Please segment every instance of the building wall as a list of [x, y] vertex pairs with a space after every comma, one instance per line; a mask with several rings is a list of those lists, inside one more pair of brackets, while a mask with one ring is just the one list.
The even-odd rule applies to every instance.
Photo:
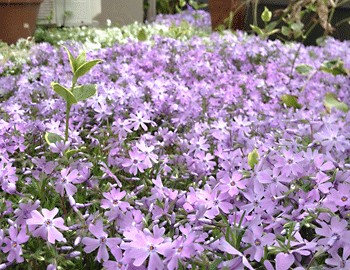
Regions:
[[[48, 23], [46, 19], [50, 14], [51, 10], [55, 11], [54, 12], [53, 19], [53, 23], [56, 23], [55, 16], [56, 18], [55, 9], [55, 0], [44, 0], [40, 6], [39, 15], [38, 13], [38, 18], [40, 21], [39, 23], [43, 22]], [[46, 21], [43, 21], [44, 20]]]
[[[112, 23], [121, 26], [133, 23], [136, 21], [143, 23], [143, 0], [44, 0], [40, 7], [39, 15], [40, 23], [46, 23], [48, 22], [43, 20], [50, 15], [51, 10], [53, 10], [54, 14], [52, 22], [59, 25], [72, 26], [90, 25], [102, 27], [105, 27], [108, 18]], [[65, 11], [72, 11], [72, 16], [63, 19]]]
[[109, 19], [112, 24], [116, 24], [119, 26], [127, 25], [133, 23], [137, 21], [141, 23], [143, 22], [143, 0], [101, 0], [101, 12], [95, 15], [92, 19], [98, 21], [100, 26], [105, 28], [107, 19]]

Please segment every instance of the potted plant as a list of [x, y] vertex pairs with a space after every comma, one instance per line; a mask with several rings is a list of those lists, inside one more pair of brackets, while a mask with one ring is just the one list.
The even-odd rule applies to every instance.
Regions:
[[[227, 28], [234, 30], [245, 30], [245, 0], [209, 0], [209, 11], [211, 16], [212, 26], [212, 30], [218, 30], [219, 26], [223, 25]], [[231, 17], [230, 15], [231, 12]]]
[[9, 44], [15, 44], [19, 38], [27, 38], [33, 35], [34, 33], [40, 5], [44, 0], [0, 0], [0, 40]]

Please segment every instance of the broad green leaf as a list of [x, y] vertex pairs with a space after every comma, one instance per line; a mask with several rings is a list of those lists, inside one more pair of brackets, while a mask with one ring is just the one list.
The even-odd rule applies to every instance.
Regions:
[[253, 151], [248, 154], [248, 164], [253, 170], [255, 166], [255, 165], [259, 163], [259, 161], [258, 161], [260, 158], [259, 154], [256, 148]]
[[182, 13], [182, 11], [177, 4], [175, 7], [177, 13]]
[[182, 8], [186, 5], [186, 1], [184, 0], [180, 0], [179, 2], [179, 6]]
[[45, 141], [49, 144], [52, 143], [56, 144], [57, 141], [64, 141], [64, 139], [60, 136], [57, 134], [50, 132], [46, 132], [46, 134], [44, 136]]
[[264, 32], [259, 27], [252, 25], [249, 26], [260, 36], [264, 36]]
[[84, 50], [75, 60], [75, 65], [74, 74], [76, 70], [82, 65], [86, 62], [86, 51]]
[[295, 31], [301, 31], [303, 29], [304, 25], [303, 23], [294, 23], [291, 25], [291, 29]]
[[311, 71], [313, 70], [313, 67], [307, 64], [301, 64], [295, 67], [297, 68], [295, 68], [296, 72], [297, 72], [302, 75], [308, 75], [310, 72]]
[[83, 146], [83, 147], [77, 149], [73, 149], [66, 151], [65, 155], [66, 155], [67, 158], [69, 158], [74, 154], [79, 153], [77, 152], [81, 152], [87, 149], [86, 148], [86, 147]]
[[51, 86], [56, 93], [66, 100], [68, 104], [76, 104], [77, 102], [77, 101], [74, 96], [72, 92], [63, 86], [58, 83], [54, 82], [51, 82]]
[[324, 101], [324, 105], [328, 113], [330, 113], [333, 107], [346, 113], [350, 110], [349, 109], [347, 105], [343, 102], [339, 101], [336, 96], [336, 95], [330, 92], [327, 92], [325, 95]]
[[147, 39], [147, 37], [144, 29], [142, 28], [139, 32], [137, 37], [138, 39], [138, 41], [146, 41]]
[[320, 70], [326, 73], [329, 73], [335, 76], [336, 75], [341, 75], [348, 76], [350, 73], [350, 72], [348, 69], [344, 69], [343, 66], [344, 62], [338, 59], [336, 60], [332, 60], [322, 63]]
[[274, 29], [277, 30], [279, 29], [275, 29], [278, 23], [277, 21], [273, 21], [275, 22], [268, 23], [265, 28], [265, 30], [268, 32], [272, 32]]
[[319, 46], [324, 46], [325, 45], [325, 41], [328, 37], [329, 39], [329, 36], [322, 36], [316, 39], [316, 44]]
[[287, 94], [282, 96], [281, 97], [282, 102], [286, 104], [288, 108], [289, 107], [292, 107], [300, 109], [303, 106], [297, 102], [298, 98], [298, 97], [294, 95], [291, 95]]
[[73, 92], [73, 95], [77, 102], [78, 101], [82, 101], [87, 99], [95, 95], [97, 91], [97, 86], [92, 84], [87, 84], [89, 85], [82, 85], [74, 88], [72, 94]]
[[75, 59], [74, 57], [68, 49], [64, 46], [63, 47], [66, 51], [68, 55], [69, 61], [73, 72], [74, 74], [75, 68]]
[[264, 10], [262, 13], [261, 18], [264, 22], [269, 22], [271, 20], [272, 16], [272, 13], [265, 5]]
[[73, 78], [73, 82], [74, 84], [76, 83], [78, 78], [84, 75], [88, 72], [97, 64], [103, 61], [104, 60], [98, 59], [94, 60], [93, 60], [86, 62], [79, 67], [74, 74]]
[[281, 31], [283, 35], [288, 36], [289, 36], [291, 32], [291, 28], [290, 28], [286, 26], [282, 26]]

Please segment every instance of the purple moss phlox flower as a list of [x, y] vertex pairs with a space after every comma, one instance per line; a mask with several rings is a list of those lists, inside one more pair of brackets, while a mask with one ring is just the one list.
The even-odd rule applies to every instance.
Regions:
[[287, 150], [283, 149], [282, 152], [284, 156], [285, 157], [277, 156], [275, 157], [276, 161], [275, 167], [280, 168], [281, 168], [281, 173], [287, 177], [289, 177], [292, 173], [292, 175], [297, 176], [303, 172], [303, 169], [301, 165], [299, 165], [299, 162], [301, 162], [304, 160], [303, 156], [303, 152], [300, 152], [296, 154], [291, 150]]
[[[32, 202], [30, 199], [27, 203], [28, 204], [21, 203], [19, 204], [19, 208], [15, 209], [14, 213], [17, 218], [15, 221], [16, 224], [21, 227], [26, 225], [26, 220], [32, 217], [31, 212], [39, 207], [41, 201], [37, 200], [33, 203]], [[30, 226], [29, 229], [31, 231], [32, 226]]]
[[147, 167], [144, 163], [146, 156], [143, 152], [140, 152], [136, 149], [129, 151], [130, 158], [125, 158], [123, 161], [122, 165], [123, 167], [128, 169], [129, 173], [136, 175], [138, 171], [143, 172]]
[[16, 183], [18, 179], [19, 178], [15, 175], [16, 171], [16, 167], [12, 167], [12, 163], [4, 161], [4, 159], [1, 159], [0, 162], [0, 181], [1, 187], [3, 190], [4, 191], [10, 194], [11, 194], [15, 193], [16, 189]]
[[158, 156], [151, 151], [153, 151], [155, 147], [153, 146], [147, 146], [144, 140], [142, 140], [138, 143], [136, 143], [136, 145], [140, 151], [142, 151], [145, 155], [144, 163], [148, 169], [149, 168], [152, 167], [152, 162], [154, 163], [158, 163]]
[[75, 194], [77, 190], [77, 188], [71, 183], [75, 183], [75, 182], [78, 178], [78, 170], [73, 169], [75, 170], [70, 171], [70, 168], [65, 169], [61, 170], [61, 176], [57, 179], [56, 184], [55, 190], [63, 197], [64, 195], [64, 189], [69, 197]]
[[321, 226], [321, 228], [316, 228], [315, 231], [317, 234], [324, 237], [318, 240], [318, 244], [324, 246], [333, 250], [333, 249], [337, 249], [340, 247], [344, 247], [344, 245], [350, 245], [350, 232], [347, 228], [348, 223], [347, 221], [343, 219], [339, 219], [339, 218], [335, 216], [331, 218], [330, 224], [328, 224], [324, 222], [318, 222]]
[[116, 207], [123, 211], [125, 213], [129, 206], [130, 208], [130, 204], [121, 200], [126, 194], [126, 192], [124, 191], [120, 191], [120, 188], [116, 189], [113, 187], [110, 192], [104, 192], [103, 195], [106, 199], [102, 199], [101, 202], [101, 207], [105, 209], [113, 209]]
[[328, 269], [339, 270], [350, 269], [350, 246], [348, 245], [346, 246], [345, 246], [342, 253], [342, 257], [340, 257], [337, 250], [331, 253], [332, 257], [333, 258], [328, 258], [325, 260], [326, 264], [333, 266], [335, 267], [327, 268]]
[[107, 245], [114, 252], [122, 254], [118, 244], [122, 243], [120, 238], [108, 238], [108, 236], [106, 232], [104, 232], [102, 219], [98, 219], [100, 220], [97, 220], [95, 226], [94, 224], [90, 224], [89, 226], [89, 230], [97, 239], [92, 238], [88, 237], [84, 237], [82, 241], [83, 244], [86, 245], [84, 249], [85, 252], [90, 253], [97, 249], [98, 247], [98, 253], [95, 259], [96, 260], [100, 262], [102, 261], [100, 260], [107, 261], [109, 258], [109, 254], [107, 249]]
[[64, 221], [62, 217], [54, 218], [58, 212], [58, 208], [54, 208], [53, 210], [41, 209], [42, 215], [36, 210], [31, 211], [32, 218], [27, 219], [27, 225], [37, 225], [41, 226], [31, 233], [35, 237], [41, 236], [44, 240], [48, 240], [50, 244], [55, 244], [55, 240], [66, 243], [66, 239], [63, 237], [62, 233], [57, 230], [56, 227], [62, 230], [66, 230], [69, 228], [64, 225]]
[[17, 263], [20, 263], [24, 261], [24, 257], [21, 257], [22, 253], [22, 249], [21, 244], [22, 244], [28, 241], [29, 237], [30, 236], [26, 234], [26, 230], [27, 229], [23, 228], [18, 233], [18, 228], [11, 226], [8, 231], [9, 231], [9, 235], [10, 239], [5, 237], [4, 242], [7, 245], [1, 249], [5, 253], [9, 252], [8, 257], [7, 255], [7, 260], [11, 262], [15, 260], [15, 258]]
[[58, 154], [63, 155], [64, 152], [69, 148], [70, 144], [70, 142], [68, 141], [66, 142], [62, 141], [58, 141], [55, 143], [50, 143], [49, 146], [52, 152], [55, 153], [60, 153]]
[[246, 267], [251, 270], [255, 270], [254, 269], [250, 264], [246, 257], [240, 252], [237, 250], [231, 245], [223, 238], [222, 237], [219, 241], [218, 249], [224, 252], [228, 253], [232, 255], [236, 255], [234, 258], [228, 261], [223, 262], [223, 266], [228, 268], [231, 269], [242, 269]]
[[101, 165], [100, 170], [104, 172], [104, 176], [103, 174], [102, 179], [106, 178], [108, 176], [114, 179], [120, 188], [121, 186], [122, 188], [122, 184], [119, 180], [108, 167], [104, 162], [100, 161], [99, 164]]
[[206, 201], [207, 212], [206, 212], [205, 216], [209, 218], [213, 218], [218, 215], [219, 215], [221, 209], [224, 213], [229, 213], [229, 210], [233, 208], [232, 204], [227, 199], [231, 196], [226, 192], [221, 192], [217, 187], [212, 190], [209, 188], [205, 194], [204, 192], [204, 194]]
[[[274, 243], [275, 235], [271, 233], [268, 233], [263, 235], [264, 231], [263, 227], [258, 225], [257, 222], [253, 222], [253, 224], [250, 224], [244, 234], [242, 240], [244, 242], [251, 245], [248, 249], [243, 252], [246, 254], [250, 254], [250, 260], [255, 260], [259, 262], [263, 256], [264, 254], [264, 250], [265, 246], [270, 246]], [[260, 220], [257, 218], [255, 218], [255, 220]]]
[[183, 261], [184, 259], [188, 259], [195, 255], [195, 244], [194, 246], [195, 234], [193, 233], [186, 238], [182, 236], [181, 236], [174, 240], [173, 245], [169, 248], [165, 250], [164, 255], [166, 258], [167, 263], [168, 261], [167, 268], [168, 270], [178, 269], [178, 260]]
[[[275, 259], [275, 269], [272, 265], [270, 261], [266, 260], [265, 259], [264, 264], [267, 270], [289, 270], [290, 268], [293, 264], [295, 260], [293, 254], [282, 253], [278, 253]], [[305, 268], [301, 267], [297, 267], [292, 269], [299, 270], [305, 270]]]
[[172, 247], [172, 243], [166, 242], [162, 235], [165, 231], [165, 228], [159, 229], [157, 225], [153, 227], [154, 236], [147, 230], [143, 231], [139, 231], [135, 228], [128, 232], [124, 232], [124, 236], [131, 241], [129, 242], [123, 242], [120, 247], [125, 250], [124, 256], [126, 260], [134, 259], [133, 265], [140, 266], [149, 258], [148, 265], [148, 270], [164, 269], [164, 263], [158, 254], [164, 255], [165, 250]]
[[238, 195], [240, 189], [245, 189], [247, 185], [246, 180], [240, 180], [242, 179], [242, 175], [237, 172], [233, 172], [231, 178], [225, 177], [224, 177], [219, 181], [222, 183], [219, 187], [220, 191], [225, 193], [226, 192], [231, 196]]
[[146, 123], [151, 123], [154, 127], [155, 123], [153, 121], [149, 120], [148, 116], [146, 114], [145, 116], [143, 112], [137, 112], [137, 114], [136, 115], [132, 113], [130, 116], [130, 119], [127, 119], [131, 122], [130, 127], [131, 128], [135, 129], [133, 130], [138, 130], [140, 126], [146, 131], [148, 130]]
[[330, 201], [334, 203], [338, 206], [343, 207], [341, 206], [345, 206], [349, 207], [350, 205], [350, 184], [344, 183], [340, 183], [337, 188], [337, 189], [332, 188], [331, 190], [330, 188], [330, 194], [326, 197], [327, 201]]

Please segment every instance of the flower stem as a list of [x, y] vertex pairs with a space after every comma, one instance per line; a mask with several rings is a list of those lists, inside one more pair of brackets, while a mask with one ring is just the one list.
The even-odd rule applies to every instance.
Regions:
[[67, 102], [66, 117], [66, 123], [65, 138], [65, 142], [69, 141], [68, 140], [68, 135], [69, 121], [69, 117], [71, 106], [72, 105]]

